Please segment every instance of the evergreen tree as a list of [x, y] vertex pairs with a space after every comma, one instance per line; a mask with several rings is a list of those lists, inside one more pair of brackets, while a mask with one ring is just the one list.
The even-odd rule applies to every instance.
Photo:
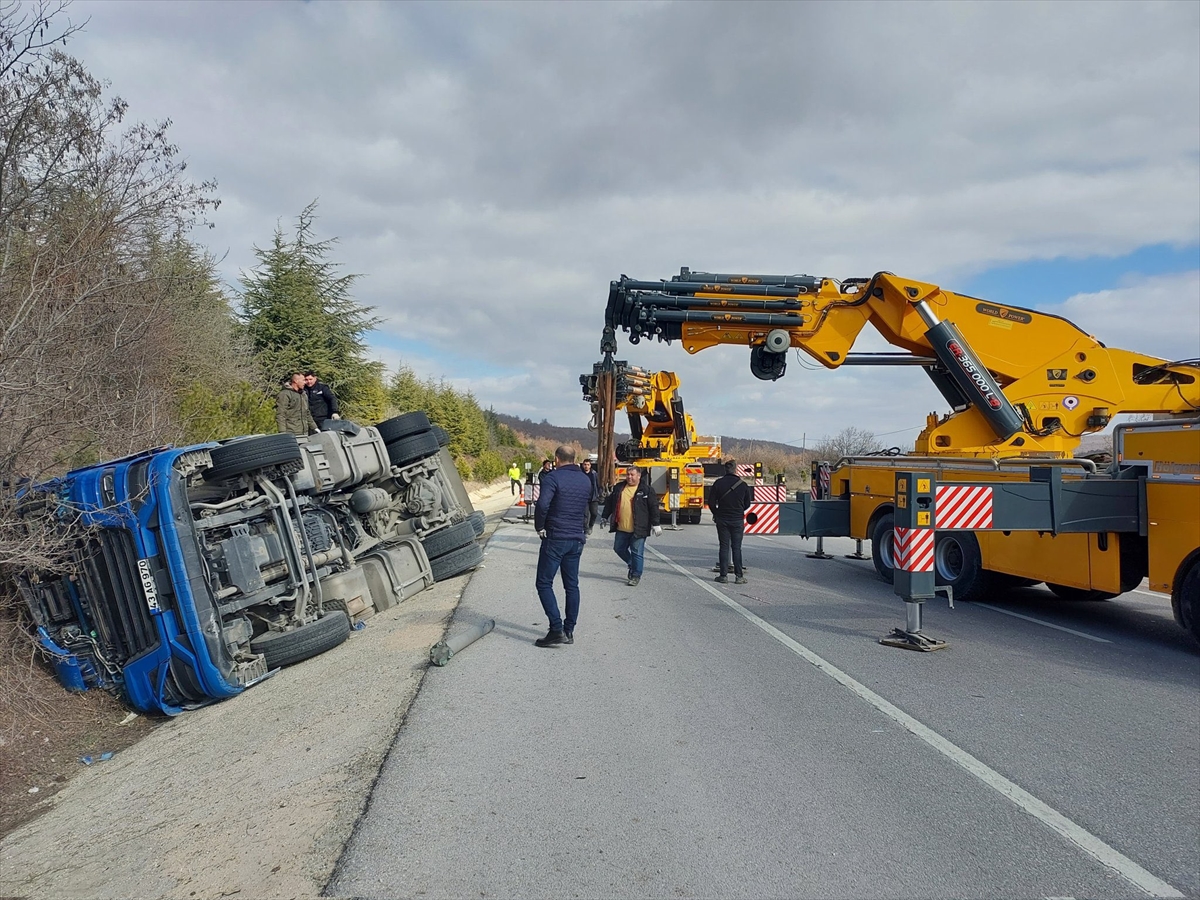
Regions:
[[337, 238], [317, 240], [314, 233], [316, 201], [311, 202], [298, 217], [294, 236], [288, 239], [278, 227], [269, 249], [254, 248], [259, 266], [241, 279], [243, 287], [241, 319], [253, 350], [267, 376], [277, 384], [290, 371], [314, 370], [320, 380], [328, 383], [343, 404], [349, 417], [370, 420], [381, 413], [384, 397], [382, 365], [366, 359], [365, 335], [382, 320], [372, 315], [372, 309], [355, 302], [350, 293], [358, 275], [338, 273], [339, 265], [328, 258]]

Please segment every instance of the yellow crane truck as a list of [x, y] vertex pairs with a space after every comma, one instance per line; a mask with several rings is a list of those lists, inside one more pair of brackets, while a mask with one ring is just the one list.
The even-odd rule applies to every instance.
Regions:
[[[625, 464], [637, 464], [649, 470], [652, 485], [658, 494], [664, 513], [676, 512], [678, 523], [699, 525], [704, 505], [704, 463], [720, 456], [720, 439], [697, 434], [692, 416], [685, 409], [677, 374], [669, 371], [650, 372], [622, 361], [613, 364], [611, 372], [605, 373], [603, 364], [596, 364], [592, 375], [580, 375], [584, 399], [592, 405], [594, 427], [603, 417], [604, 404], [599, 389], [601, 384], [611, 384], [613, 396], [609, 416], [616, 409], [623, 409], [628, 415], [631, 439], [615, 446], [610, 453], [605, 447], [598, 455], [599, 476], [606, 490], [625, 475]], [[677, 495], [678, 507], [674, 509], [672, 494]], [[607, 445], [613, 444], [610, 430]]]
[[[894, 489], [897, 471], [930, 470], [939, 481], [1031, 482], [1052, 470], [1062, 498], [1086, 497], [1091, 512], [1068, 522], [1055, 513], [1050, 529], [951, 531], [936, 534], [935, 576], [959, 598], [970, 599], [1003, 584], [1044, 582], [1063, 599], [1104, 599], [1130, 590], [1149, 576], [1151, 590], [1170, 594], [1176, 621], [1200, 637], [1200, 359], [1169, 360], [1109, 347], [1063, 318], [1039, 311], [985, 301], [889, 273], [843, 280], [805, 275], [748, 275], [693, 272], [686, 268], [667, 281], [637, 281], [624, 276], [610, 284], [601, 351], [611, 362], [618, 331], [627, 331], [631, 344], [647, 338], [679, 343], [690, 354], [724, 343], [749, 347], [751, 373], [766, 381], [784, 376], [789, 351], [796, 348], [831, 370], [846, 365], [922, 367], [951, 408], [943, 416], [931, 412], [910, 456], [844, 458], [833, 465], [827, 494], [815, 500], [802, 495], [780, 510], [781, 532], [872, 539], [875, 568], [885, 580], [892, 580]], [[1082, 435], [1103, 430], [1116, 414], [1151, 413], [1154, 420], [1116, 428], [1113, 467], [1101, 473], [1092, 461], [1073, 457]], [[857, 336], [870, 325], [898, 350], [884, 353], [852, 353]], [[1127, 515], [1112, 515], [1118, 498]]]

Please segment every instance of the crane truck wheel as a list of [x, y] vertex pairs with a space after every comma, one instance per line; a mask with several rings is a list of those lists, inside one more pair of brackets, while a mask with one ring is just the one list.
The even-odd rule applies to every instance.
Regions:
[[936, 584], [951, 586], [954, 598], [968, 601], [979, 598], [988, 588], [987, 572], [982, 568], [982, 558], [977, 540], [973, 532], [942, 532], [936, 535], [934, 567]]
[[890, 584], [894, 582], [894, 537], [893, 533], [894, 517], [892, 513], [888, 511], [877, 520], [871, 533], [872, 547], [872, 560], [877, 573], [882, 580]]
[[1172, 595], [1172, 605], [1176, 620], [1180, 625], [1189, 630], [1196, 640], [1200, 642], [1200, 556], [1196, 556], [1183, 575], [1177, 582], [1176, 588]]

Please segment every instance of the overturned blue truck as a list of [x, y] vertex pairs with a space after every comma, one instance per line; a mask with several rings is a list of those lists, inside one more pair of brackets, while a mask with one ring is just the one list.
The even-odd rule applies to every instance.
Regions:
[[135, 710], [169, 715], [238, 694], [279, 667], [309, 658], [342, 643], [358, 623], [439, 581], [469, 570], [482, 562], [483, 514], [474, 511], [446, 445], [446, 433], [414, 411], [366, 428], [336, 420], [306, 439], [287, 434], [259, 435], [181, 448], [160, 448], [79, 469], [31, 488], [24, 497], [27, 523], [63, 548], [65, 563], [53, 571], [27, 571], [18, 579], [42, 644], [63, 686], [74, 691], [97, 687], [115, 691]]

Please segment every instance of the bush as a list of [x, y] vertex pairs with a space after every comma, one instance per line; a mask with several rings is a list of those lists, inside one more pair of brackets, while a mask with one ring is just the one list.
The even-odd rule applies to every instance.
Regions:
[[474, 479], [483, 482], [495, 481], [505, 475], [507, 468], [506, 464], [499, 454], [493, 450], [487, 450], [479, 455], [473, 468]]

